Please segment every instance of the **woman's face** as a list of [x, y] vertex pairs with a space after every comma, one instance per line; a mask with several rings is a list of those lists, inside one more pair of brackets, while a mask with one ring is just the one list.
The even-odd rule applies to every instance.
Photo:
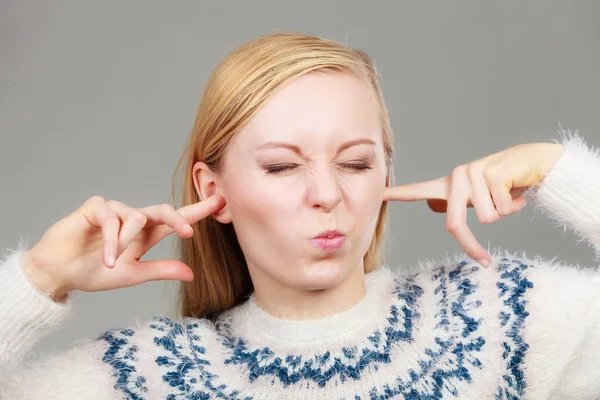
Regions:
[[[386, 175], [379, 110], [376, 102], [363, 81], [351, 74], [338, 72], [312, 72], [295, 80], [277, 93], [233, 139], [223, 162], [221, 173], [216, 182], [227, 203], [222, 222], [232, 222], [256, 287], [259, 277], [300, 290], [326, 289], [337, 285], [363, 265], [363, 258], [372, 239], [383, 197]], [[314, 239], [324, 232], [337, 230], [343, 236], [330, 239]]]

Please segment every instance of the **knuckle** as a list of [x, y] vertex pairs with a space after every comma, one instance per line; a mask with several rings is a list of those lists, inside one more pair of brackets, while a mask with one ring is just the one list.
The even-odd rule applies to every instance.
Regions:
[[92, 196], [87, 199], [84, 204], [95, 205], [104, 202], [105, 200], [102, 196], [94, 195], [96, 196]]
[[481, 167], [476, 163], [471, 163], [466, 166], [466, 171], [469, 177], [473, 177], [478, 176], [481, 172]]
[[489, 224], [493, 222], [494, 222], [495, 219], [493, 215], [487, 214], [481, 214], [483, 215], [478, 215], [478, 217], [479, 221], [483, 224]]
[[117, 227], [120, 223], [120, 221], [115, 215], [111, 214], [108, 214], [110, 215], [107, 215], [103, 218], [101, 218], [101, 223], [106, 226], [107, 225], [117, 225]]
[[138, 210], [134, 210], [131, 214], [130, 218], [134, 221], [140, 224], [145, 224], [147, 221], [147, 217], [145, 214]]
[[464, 179], [465, 172], [466, 170], [466, 166], [462, 165], [454, 168], [450, 176], [450, 187], [455, 186], [460, 184]]
[[451, 232], [456, 232], [459, 228], [459, 223], [458, 223], [452, 218], [447, 218], [446, 223], [445, 225], [447, 230]]
[[106, 202], [108, 206], [117, 206], [121, 205], [121, 203], [115, 200], [107, 200]]
[[490, 181], [495, 181], [499, 175], [499, 170], [497, 166], [488, 166], [484, 171], [484, 175], [487, 180]]
[[464, 165], [459, 165], [454, 168], [451, 175], [453, 176], [451, 177], [455, 177], [459, 175], [464, 171], [465, 167]]
[[159, 209], [163, 212], [165, 212], [169, 213], [173, 211], [174, 211], [174, 207], [170, 204], [166, 203], [159, 205]]

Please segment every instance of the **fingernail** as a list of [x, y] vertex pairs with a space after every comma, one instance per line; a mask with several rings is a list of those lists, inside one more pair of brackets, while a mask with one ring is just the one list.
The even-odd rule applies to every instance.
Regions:
[[111, 267], [113, 267], [115, 263], [115, 256], [111, 254], [110, 256], [109, 254], [108, 261], [108, 265]]
[[527, 204], [527, 202], [526, 202], [520, 207], [519, 211], [521, 211]]
[[478, 263], [483, 266], [483, 267], [488, 268], [490, 265], [489, 261], [485, 259], [480, 259], [482, 260], [478, 260]]

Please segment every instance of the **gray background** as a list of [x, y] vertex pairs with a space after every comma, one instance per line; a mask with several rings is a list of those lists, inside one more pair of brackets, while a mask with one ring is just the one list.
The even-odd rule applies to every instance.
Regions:
[[[51, 224], [67, 215], [93, 194], [140, 207], [169, 201], [172, 174], [192, 124], [199, 94], [212, 68], [230, 49], [253, 37], [280, 31], [301, 31], [324, 36], [367, 51], [374, 58], [379, 69], [397, 143], [395, 163], [396, 184], [428, 180], [449, 174], [453, 167], [520, 143], [551, 140], [559, 126], [578, 129], [591, 145], [600, 145], [600, 1], [459, 1], [447, 2], [271, 1], [229, 2], [122, 0], [86, 1], [0, 0], [0, 168], [1, 248], [15, 248], [21, 234], [34, 244]], [[100, 293], [75, 292], [75, 313], [63, 327], [37, 344], [35, 350], [68, 347], [74, 340], [156, 314], [169, 314], [176, 283], [154, 282], [135, 287]], [[470, 208], [469, 225], [484, 246], [499, 246], [591, 266], [593, 251], [528, 205], [525, 210], [490, 225], [481, 225]], [[441, 259], [462, 250], [443, 226], [445, 215], [430, 212], [424, 202], [391, 204], [391, 232], [393, 244], [387, 263], [397, 268], [410, 268], [421, 260]], [[172, 256], [172, 243], [168, 239], [149, 252], [147, 259]]]

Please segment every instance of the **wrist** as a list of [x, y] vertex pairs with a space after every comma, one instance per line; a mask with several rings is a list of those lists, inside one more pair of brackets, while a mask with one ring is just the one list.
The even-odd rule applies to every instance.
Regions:
[[547, 176], [565, 150], [564, 145], [555, 143], [545, 143], [547, 147], [547, 151], [546, 164], [544, 168], [543, 177], [544, 178]]
[[27, 278], [36, 288], [40, 292], [45, 294], [54, 301], [60, 303], [64, 303], [68, 296], [69, 291], [59, 284], [44, 270], [32, 249], [23, 253], [21, 260], [22, 269], [24, 274]]

